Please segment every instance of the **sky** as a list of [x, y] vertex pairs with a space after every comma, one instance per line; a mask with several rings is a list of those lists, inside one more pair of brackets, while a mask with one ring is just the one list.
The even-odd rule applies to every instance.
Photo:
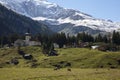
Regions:
[[86, 13], [93, 16], [93, 17], [103, 19], [110, 20], [118, 22], [120, 22], [120, 0], [48, 0], [49, 2], [53, 2], [65, 8], [73, 9], [78, 10], [82, 12]]

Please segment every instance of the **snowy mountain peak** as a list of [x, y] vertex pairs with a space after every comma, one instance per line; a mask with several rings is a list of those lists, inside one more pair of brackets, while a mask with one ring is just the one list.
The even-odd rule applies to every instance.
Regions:
[[[61, 32], [61, 31], [65, 32], [69, 31], [67, 32], [80, 32], [80, 29], [82, 32], [83, 28], [83, 26], [87, 28], [84, 28], [86, 31], [90, 31], [91, 29], [94, 30], [105, 31], [110, 32], [114, 30], [120, 30], [120, 23], [116, 23], [108, 20], [98, 19], [91, 16], [82, 12], [75, 10], [71, 9], [67, 9], [60, 6], [54, 3], [49, 2], [46, 0], [0, 0], [0, 3], [16, 12], [20, 14], [26, 15], [26, 16], [30, 17], [35, 20], [42, 21], [45, 23], [53, 26], [53, 25], [56, 26], [56, 27], [52, 27], [51, 26], [52, 30], [56, 31], [56, 28], [57, 27], [58, 29], [58, 25], [60, 29], [58, 30], [57, 31], [57, 32]], [[82, 25], [82, 30], [81, 28]], [[68, 27], [66, 27], [67, 25]], [[68, 25], [69, 23], [69, 26]], [[76, 29], [77, 28], [79, 29]], [[89, 30], [88, 29], [89, 27]]]

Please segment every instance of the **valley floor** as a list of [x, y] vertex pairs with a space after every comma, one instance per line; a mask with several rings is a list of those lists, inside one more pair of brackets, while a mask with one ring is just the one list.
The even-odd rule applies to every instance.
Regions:
[[58, 70], [54, 70], [53, 68], [1, 68], [0, 71], [0, 80], [120, 80], [120, 70], [118, 69], [84, 69], [76, 68], [72, 68], [71, 71], [68, 71], [66, 68]]

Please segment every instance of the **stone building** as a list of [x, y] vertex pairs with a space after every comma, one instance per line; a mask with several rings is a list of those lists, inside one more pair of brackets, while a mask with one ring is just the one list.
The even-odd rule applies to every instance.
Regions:
[[36, 41], [32, 41], [30, 40], [31, 38], [31, 34], [29, 33], [25, 33], [25, 40], [19, 39], [17, 39], [14, 43], [15, 48], [16, 47], [21, 46], [36, 46], [37, 44], [37, 46], [41, 45], [41, 43]]

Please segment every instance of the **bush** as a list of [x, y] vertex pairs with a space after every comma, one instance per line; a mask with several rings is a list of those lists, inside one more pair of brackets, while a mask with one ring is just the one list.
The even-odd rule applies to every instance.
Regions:
[[58, 56], [57, 51], [56, 50], [52, 50], [48, 55], [49, 56]]
[[18, 50], [18, 54], [23, 55], [25, 55], [24, 51]]
[[14, 58], [15, 59], [11, 59], [11, 63], [13, 63], [15, 65], [19, 64], [19, 61], [18, 60]]

